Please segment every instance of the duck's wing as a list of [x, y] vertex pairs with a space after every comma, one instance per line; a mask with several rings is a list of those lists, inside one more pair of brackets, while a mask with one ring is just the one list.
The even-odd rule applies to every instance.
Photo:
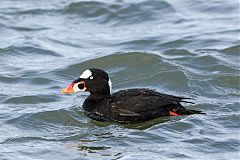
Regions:
[[137, 117], [142, 116], [140, 114], [132, 111], [119, 108], [113, 108], [112, 110], [113, 112], [118, 114], [119, 116], [132, 117]]
[[142, 88], [140, 89], [133, 89], [121, 90], [113, 94], [114, 99], [119, 100], [126, 99], [124, 98], [141, 97], [158, 97], [156, 98], [162, 101], [167, 101], [171, 103], [175, 103], [176, 104], [182, 102], [194, 104], [194, 103], [190, 101], [188, 101], [192, 99], [193, 98], [188, 98], [184, 97], [176, 96], [168, 94], [161, 93], [154, 90]]
[[131, 117], [136, 116], [134, 117], [141, 116], [146, 116], [147, 113], [150, 116], [156, 114], [164, 116], [168, 115], [170, 110], [171, 110], [178, 107], [185, 109], [180, 105], [180, 102], [185, 102], [184, 98], [160, 93], [153, 90], [145, 89], [132, 89], [128, 90], [123, 90], [115, 93], [112, 97], [111, 108], [113, 113], [118, 115], [119, 116], [127, 116]]

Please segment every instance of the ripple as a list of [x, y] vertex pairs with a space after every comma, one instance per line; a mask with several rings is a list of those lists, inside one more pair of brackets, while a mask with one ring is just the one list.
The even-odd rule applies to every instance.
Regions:
[[240, 76], [230, 75], [221, 75], [214, 77], [210, 80], [212, 84], [214, 84], [220, 87], [228, 88], [232, 88], [237, 90], [238, 89], [240, 88], [239, 83]]
[[9, 138], [2, 142], [0, 144], [13, 143], [13, 144], [16, 143], [20, 143], [32, 141], [50, 141], [48, 139], [41, 137], [16, 137], [12, 138]]
[[4, 104], [33, 104], [46, 103], [59, 101], [58, 100], [59, 97], [54, 95], [39, 95], [33, 96], [35, 95], [30, 95], [28, 96], [23, 96], [13, 97], [6, 99], [3, 101], [1, 102]]
[[0, 82], [5, 83], [16, 83], [16, 80], [17, 82], [20, 78], [21, 80], [21, 78], [11, 75], [3, 75], [5, 76], [1, 75], [0, 76]]
[[34, 75], [34, 73], [30, 74], [28, 74], [24, 73], [26, 74], [21, 76], [11, 75], [6, 75], [4, 76], [0, 75], [0, 82], [7, 84], [15, 84], [16, 82], [21, 83], [23, 83], [27, 85], [36, 85], [40, 86], [54, 84], [57, 82], [54, 80], [52, 80], [48, 78], [38, 77], [38, 74], [35, 78]]
[[150, 50], [154, 48], [156, 48], [156, 46], [159, 41], [154, 39], [154, 38], [149, 39], [143, 38], [145, 39], [141, 39], [128, 41], [118, 44], [118, 46], [122, 46], [120, 47], [131, 50], [135, 49], [138, 50], [144, 49], [145, 50], [149, 48]]
[[168, 48], [176, 48], [181, 47], [185, 45], [186, 45], [192, 41], [181, 39], [176, 39], [178, 40], [168, 41], [170, 42], [165, 42], [161, 44], [161, 47]]
[[24, 31], [29, 31], [27, 32], [34, 31], [44, 31], [50, 29], [50, 28], [45, 27], [47, 28], [41, 27], [24, 27], [20, 26], [18, 27], [12, 26], [10, 26], [8, 27], [17, 31], [21, 31], [19, 32]]
[[134, 40], [126, 41], [122, 43], [120, 43], [116, 46], [122, 46], [120, 47], [129, 50], [134, 50], [139, 51], [137, 50], [143, 51], [141, 50], [157, 51], [165, 49], [171, 50], [172, 48], [173, 50], [179, 47], [180, 48], [188, 45], [188, 44], [192, 42], [190, 40], [180, 39], [168, 41], [162, 42], [163, 41], [159, 40], [159, 37], [147, 37], [149, 38], [144, 37], [144, 39], [138, 39]]
[[225, 49], [222, 50], [222, 52], [227, 53], [233, 56], [237, 56], [238, 57], [239, 56], [240, 46], [240, 45], [236, 45], [236, 46], [229, 47]]
[[65, 110], [56, 110], [54, 111], [47, 111], [35, 113], [25, 115], [12, 119], [7, 122], [9, 124], [13, 124], [18, 125], [22, 127], [32, 126], [33, 127], [38, 124], [38, 127], [42, 126], [43, 128], [45, 125], [46, 124], [54, 124], [57, 126], [58, 124], [63, 125], [67, 123], [68, 122], [72, 122], [72, 124], [76, 123], [77, 121], [71, 117], [72, 112]]
[[48, 78], [39, 77], [35, 77], [33, 78], [26, 78], [29, 79], [29, 83], [28, 81], [29, 84], [40, 85], [42, 86], [43, 85], [53, 84], [57, 82]]
[[100, 23], [113, 22], [117, 21], [117, 24], [128, 24], [137, 23], [145, 21], [149, 21], [155, 19], [156, 15], [156, 11], [159, 13], [163, 14], [170, 11], [174, 13], [175, 11], [170, 4], [164, 1], [147, 1], [136, 3], [114, 3], [116, 4], [98, 2], [94, 1], [91, 1], [87, 2], [75, 2], [71, 3], [66, 7], [65, 12], [71, 14], [75, 14], [84, 18], [92, 19], [97, 21]]
[[52, 51], [41, 48], [43, 47], [31, 45], [30, 46], [26, 45], [21, 45], [20, 47], [16, 46], [6, 47], [8, 48], [1, 49], [0, 56], [11, 54], [15, 56], [17, 56], [21, 55], [25, 56], [30, 55], [28, 56], [35, 54], [33, 55], [37, 56], [35, 55], [44, 56], [47, 57], [45, 56], [61, 57], [60, 55]]
[[227, 128], [229, 129], [233, 129], [234, 130], [239, 127], [238, 120], [239, 122], [240, 116], [240, 115], [235, 112], [237, 111], [234, 111], [226, 115], [221, 115], [220, 117], [216, 117], [212, 119], [215, 121], [218, 121], [220, 125], [222, 125]]
[[88, 135], [87, 133], [89, 129], [89, 124], [86, 123], [87, 118], [84, 115], [83, 117], [76, 113], [68, 110], [57, 110], [53, 111], [47, 111], [35, 113], [31, 113], [20, 116], [16, 118], [11, 119], [5, 122], [6, 124], [11, 125], [16, 127], [21, 131], [17, 135], [12, 137], [5, 140], [4, 143], [10, 143], [28, 141], [39, 141], [37, 140], [46, 141], [71, 141], [75, 139], [84, 139]]
[[106, 150], [111, 148], [112, 147], [98, 146], [85, 146], [81, 145], [77, 147], [79, 150], [86, 150], [89, 152], [95, 153], [92, 151], [102, 150]]
[[48, 6], [39, 5], [33, 6], [35, 5], [27, 5], [23, 3], [22, 4], [22, 5], [15, 6], [17, 5], [13, 6], [15, 7], [10, 7], [10, 6], [2, 8], [0, 12], [0, 14], [7, 15], [35, 15], [48, 14], [55, 13], [61, 10], [60, 9], [60, 8], [56, 6], [52, 6], [48, 5]]
[[169, 49], [164, 51], [164, 56], [168, 56], [163, 58], [166, 58], [174, 59], [179, 58], [185, 58], [192, 57], [194, 54], [191, 52], [187, 50], [183, 49]]
[[[86, 60], [83, 62], [70, 65], [62, 69], [57, 71], [59, 74], [63, 74], [66, 73], [70, 75], [79, 75], [81, 72], [82, 71], [89, 68], [96, 67], [104, 69], [107, 71], [111, 72], [110, 73], [115, 70], [119, 71], [124, 71], [128, 68], [135, 67], [141, 67], [143, 63], [144, 63], [148, 64], [157, 62], [158, 57], [157, 55], [144, 53], [138, 52], [132, 52], [128, 53], [123, 53], [125, 54], [117, 53], [115, 54], [94, 59]], [[136, 59], [137, 58], [138, 60], [135, 64], [131, 63], [131, 61]]]

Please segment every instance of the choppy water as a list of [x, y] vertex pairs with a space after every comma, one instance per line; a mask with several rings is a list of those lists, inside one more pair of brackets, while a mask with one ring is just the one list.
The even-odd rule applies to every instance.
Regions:
[[[161, 159], [206, 159], [227, 160], [240, 158], [240, 128], [239, 95], [240, 82], [239, 75], [240, 32], [239, 0], [214, 0], [210, 1], [200, 0], [124, 0], [118, 1], [40, 0], [36, 1], [26, 0], [0, 0], [0, 135], [0, 159], [5, 160], [58, 159], [56, 160], [91, 159], [119, 159], [123, 160], [134, 159], [138, 160]], [[186, 117], [157, 120], [130, 126], [94, 122], [84, 115], [81, 105], [87, 95], [81, 94], [71, 96], [61, 95], [59, 91], [77, 77], [81, 72], [90, 67], [98, 67], [106, 70], [110, 75], [113, 83], [114, 91], [125, 88], [136, 87], [145, 87], [154, 88], [159, 91], [182, 96], [193, 97], [195, 104], [186, 107], [204, 111], [208, 115], [195, 115]]]

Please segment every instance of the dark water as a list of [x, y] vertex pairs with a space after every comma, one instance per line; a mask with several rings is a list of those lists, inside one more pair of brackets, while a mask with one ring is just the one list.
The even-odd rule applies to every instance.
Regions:
[[[115, 1], [43, 0], [34, 1], [28, 0], [0, 0], [0, 135], [0, 160], [9, 160], [54, 159], [52, 160], [95, 159], [147, 160], [152, 159], [204, 159], [227, 160], [240, 158], [240, 112], [239, 108], [240, 68], [240, 15], [239, 0], [214, 0], [210, 1], [200, 0], [128, 0]], [[195, 104], [185, 107], [204, 111], [208, 115], [195, 115], [187, 117], [160, 119], [140, 124], [127, 126], [115, 124], [108, 124], [95, 122], [83, 115], [82, 104], [88, 94], [79, 94], [71, 96], [61, 95], [60, 90], [65, 87], [83, 71], [90, 67], [98, 67], [106, 70], [110, 75], [113, 83], [114, 91], [125, 88], [136, 87], [143, 87], [154, 88], [162, 92], [182, 96], [193, 97]]]

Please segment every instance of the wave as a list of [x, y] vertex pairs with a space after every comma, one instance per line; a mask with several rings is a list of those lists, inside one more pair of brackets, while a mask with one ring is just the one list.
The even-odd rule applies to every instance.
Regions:
[[0, 48], [0, 57], [2, 56], [9, 55], [9, 54], [20, 56], [18, 55], [29, 56], [35, 56], [40, 55], [38, 56], [43, 56], [47, 57], [45, 56], [61, 57], [61, 55], [52, 51], [45, 49], [42, 48], [42, 47], [34, 45], [35, 44], [29, 45], [25, 45], [23, 44], [19, 46], [12, 46], [4, 48]]
[[221, 51], [225, 53], [230, 54], [230, 55], [236, 57], [234, 56], [238, 57], [239, 56], [240, 46], [240, 45], [235, 45], [230, 47], [229, 47], [222, 50]]
[[[5, 15], [10, 15], [14, 16], [16, 15], [20, 16], [27, 15], [31, 15], [35, 16], [44, 15], [54, 16], [61, 15], [73, 15], [74, 17], [78, 17], [91, 20], [100, 23], [109, 23], [114, 25], [125, 24], [132, 24], [145, 22], [156, 19], [159, 19], [159, 16], [163, 16], [166, 18], [173, 18], [172, 14], [177, 17], [176, 22], [182, 19], [178, 16], [177, 12], [171, 4], [162, 0], [160, 1], [154, 0], [150, 1], [130, 2], [122, 3], [124, 2], [113, 2], [91, 1], [71, 2], [67, 4], [56, 4], [48, 7], [44, 6], [36, 6], [26, 7], [15, 7], [4, 9], [0, 14]], [[27, 30], [30, 28], [23, 28]]]
[[52, 95], [30, 95], [26, 96], [17, 96], [8, 98], [1, 102], [3, 104], [32, 104], [47, 103], [54, 102], [58, 101], [59, 97], [60, 96]]
[[105, 23], [109, 22], [115, 24], [132, 24], [152, 20], [157, 18], [158, 19], [160, 15], [159, 13], [164, 14], [168, 13], [172, 13], [172, 14], [176, 12], [172, 6], [168, 3], [165, 1], [157, 1], [153, 0], [155, 1], [146, 1], [135, 3], [120, 3], [122, 2], [116, 3], [106, 3], [94, 1], [77, 2], [71, 3], [67, 6], [65, 8], [65, 13], [70, 14], [74, 14], [83, 18], [85, 18], [97, 21], [100, 23]]

